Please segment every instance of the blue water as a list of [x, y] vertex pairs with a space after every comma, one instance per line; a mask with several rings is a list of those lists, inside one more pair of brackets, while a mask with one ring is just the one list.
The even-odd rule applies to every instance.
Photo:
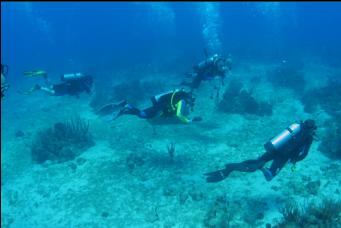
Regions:
[[11, 68], [12, 77], [8, 80], [16, 81], [21, 77], [21, 72], [34, 66], [47, 69], [51, 72], [73, 71], [75, 66], [81, 71], [97, 72], [98, 68], [110, 70], [129, 66], [135, 64], [145, 64], [155, 60], [161, 62], [174, 55], [179, 55], [179, 59], [171, 64], [182, 70], [186, 67], [176, 63], [185, 61], [189, 58], [202, 57], [203, 48], [207, 46], [207, 41], [203, 35], [203, 23], [219, 24], [216, 30], [221, 46], [222, 53], [229, 53], [238, 58], [268, 61], [311, 53], [322, 56], [325, 61], [338, 64], [340, 49], [340, 3], [292, 3], [288, 2], [276, 3], [210, 3], [213, 9], [211, 14], [216, 14], [217, 18], [204, 16], [204, 3], [141, 3], [46, 3], [42, 2], [34, 3], [17, 3], [1, 2], [1, 26], [2, 30], [1, 39], [1, 52], [2, 62], [7, 63]]
[[[266, 223], [276, 224], [271, 219], [280, 217], [280, 210], [287, 196], [317, 199], [328, 194], [340, 199], [340, 193], [336, 191], [338, 182], [332, 170], [340, 171], [340, 160], [335, 161], [320, 154], [318, 143], [312, 149], [314, 153], [304, 167], [310, 167], [301, 173], [300, 179], [294, 179], [288, 171], [284, 171], [283, 178], [268, 186], [259, 174], [251, 174], [244, 180], [240, 174], [233, 177], [236, 185], [229, 184], [211, 185], [197, 180], [201, 173], [224, 166], [225, 160], [234, 161], [259, 155], [265, 141], [293, 121], [306, 118], [316, 118], [322, 128], [321, 136], [326, 138], [330, 121], [339, 127], [340, 93], [333, 96], [332, 108], [324, 106], [314, 112], [307, 112], [300, 101], [303, 91], [277, 90], [264, 80], [253, 86], [251, 78], [272, 70], [274, 65], [287, 61], [304, 65], [306, 83], [313, 88], [323, 85], [330, 76], [339, 82], [341, 66], [341, 2], [121, 2], [1, 2], [1, 63], [9, 66], [7, 81], [10, 86], [1, 105], [2, 139], [1, 153], [3, 158], [1, 170], [5, 172], [2, 197], [7, 203], [2, 205], [7, 211], [1, 214], [13, 220], [0, 221], [8, 227], [48, 227], [44, 216], [51, 216], [61, 210], [52, 202], [59, 197], [65, 199], [63, 206], [84, 200], [82, 189], [87, 189], [84, 179], [91, 184], [100, 182], [103, 186], [89, 190], [92, 201], [99, 197], [102, 201], [96, 209], [96, 222], [90, 223], [94, 212], [89, 208], [88, 216], [77, 221], [77, 206], [67, 208], [70, 217], [60, 227], [197, 227], [208, 226], [203, 220], [210, 210], [208, 206], [220, 195], [232, 192], [231, 201], [252, 202], [239, 208], [241, 217], [247, 208], [258, 208], [265, 217], [261, 222], [255, 223], [253, 227], [265, 227]], [[24, 71], [40, 69], [47, 71], [51, 80], [57, 83], [63, 73], [82, 72], [93, 75], [97, 88], [104, 88], [116, 82], [153, 79], [164, 82], [162, 89], [169, 89], [182, 80], [184, 73], [191, 70], [192, 66], [205, 58], [204, 49], [210, 54], [218, 53], [233, 58], [232, 76], [236, 78], [240, 77], [258, 99], [272, 103], [275, 109], [272, 116], [254, 117], [216, 113], [211, 101], [208, 87], [198, 91], [197, 113], [203, 114], [204, 123], [198, 127], [179, 128], [166, 125], [155, 131], [144, 122], [133, 118], [123, 120], [118, 127], [109, 128], [107, 121], [97, 119], [89, 105], [93, 96], [55, 98], [42, 95], [23, 96], [17, 92], [42, 82], [39, 78], [28, 78], [23, 76]], [[69, 202], [67, 190], [51, 190], [63, 182], [61, 177], [56, 178], [57, 183], [49, 185], [49, 180], [42, 181], [47, 193], [57, 191], [58, 197], [35, 198], [39, 184], [28, 193], [23, 192], [26, 187], [35, 184], [29, 181], [45, 172], [32, 163], [29, 156], [33, 137], [40, 130], [66, 118], [75, 109], [91, 122], [96, 143], [95, 149], [87, 151], [86, 160], [92, 166], [76, 172], [83, 172], [86, 178], [80, 180]], [[178, 167], [170, 165], [157, 155], [146, 162], [141, 171], [151, 175], [136, 182], [129, 182], [130, 178], [134, 179], [122, 166], [128, 153], [145, 144], [158, 151], [166, 150], [166, 143], [175, 140], [184, 154], [180, 155]], [[191, 192], [193, 188], [205, 195], [197, 201], [195, 196], [190, 204], [172, 206], [176, 200], [162, 193], [164, 186], [175, 186], [173, 192]], [[301, 178], [304, 184], [316, 180], [331, 184], [314, 195], [300, 188]], [[73, 174], [63, 173], [70, 165], [52, 167], [49, 172], [67, 176], [65, 183], [73, 186]], [[157, 218], [142, 219], [146, 210], [154, 211], [155, 204], [161, 208]], [[253, 195], [248, 198], [248, 186], [268, 188], [259, 196]], [[127, 224], [133, 207], [124, 207], [125, 203], [129, 205], [142, 205]], [[235, 227], [244, 227], [251, 224], [241, 219], [234, 223]], [[117, 196], [108, 196], [116, 185], [121, 198], [115, 201]], [[97, 215], [109, 211], [108, 223], [100, 223], [105, 215]], [[95, 174], [99, 168], [99, 180], [87, 173], [87, 169]], [[25, 135], [23, 139], [15, 135], [20, 129]], [[37, 202], [40, 206], [30, 211], [34, 204], [26, 202]], [[139, 104], [148, 104], [148, 100], [145, 96]], [[63, 220], [51, 218], [54, 225]], [[119, 220], [113, 219], [114, 210], [118, 214]], [[106, 163], [106, 159], [115, 164], [114, 168]], [[158, 194], [166, 206], [162, 209]], [[165, 212], [176, 211], [173, 217]], [[326, 167], [321, 174], [319, 165]], [[166, 172], [164, 176], [152, 172]], [[150, 177], [154, 182], [143, 182]], [[251, 206], [254, 199], [259, 204]], [[109, 197], [107, 204], [102, 197]], [[144, 206], [144, 194], [148, 195]], [[107, 188], [103, 194], [97, 192]], [[262, 208], [264, 201], [268, 207]], [[110, 209], [110, 203], [116, 204]], [[57, 216], [64, 216], [61, 211]], [[185, 179], [193, 182], [188, 184]], [[49, 209], [40, 211], [44, 207]]]

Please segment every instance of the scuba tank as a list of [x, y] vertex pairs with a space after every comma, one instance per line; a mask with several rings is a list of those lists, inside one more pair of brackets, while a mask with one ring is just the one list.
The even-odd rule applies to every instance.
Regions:
[[72, 73], [70, 74], [64, 74], [61, 76], [61, 80], [64, 81], [68, 81], [77, 80], [81, 78], [85, 77], [85, 75], [81, 73]]
[[216, 54], [211, 57], [206, 59], [195, 66], [193, 67], [198, 70], [202, 70], [208, 66], [209, 64], [214, 63], [214, 62], [218, 57], [218, 55]]
[[269, 141], [265, 144], [264, 143], [264, 148], [265, 148], [267, 152], [278, 151], [279, 151], [290, 141], [301, 131], [301, 125], [297, 123], [293, 123], [283, 131], [281, 133], [274, 137]]
[[174, 92], [175, 91], [170, 91], [172, 90], [165, 92], [154, 96], [151, 98], [157, 102], [159, 102], [159, 101], [161, 98], [162, 97], [166, 95]]

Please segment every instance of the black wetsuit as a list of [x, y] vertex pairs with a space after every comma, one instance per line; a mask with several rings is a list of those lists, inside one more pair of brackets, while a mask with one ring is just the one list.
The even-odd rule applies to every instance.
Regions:
[[124, 114], [136, 115], [137, 116], [144, 119], [148, 119], [156, 117], [157, 115], [161, 115], [164, 117], [174, 116], [176, 110], [174, 106], [176, 104], [180, 101], [183, 100], [188, 101], [189, 97], [190, 97], [188, 93], [183, 91], [178, 91], [174, 93], [174, 91], [170, 91], [165, 93], [158, 95], [152, 97], [151, 100], [153, 104], [152, 106], [141, 110], [129, 104], [125, 106], [125, 108], [119, 114], [117, 117]]
[[193, 89], [197, 89], [200, 85], [203, 80], [211, 80], [215, 77], [217, 76], [222, 78], [222, 80], [224, 79], [226, 71], [222, 69], [217, 65], [218, 61], [224, 60], [220, 58], [220, 59], [213, 61], [210, 57], [209, 59], [204, 61], [193, 67], [194, 72], [190, 74], [193, 78], [191, 82], [182, 82], [182, 85], [186, 85]]
[[[268, 181], [275, 177], [288, 161], [295, 163], [304, 159], [307, 155], [309, 151], [311, 145], [313, 141], [313, 135], [308, 133], [304, 130], [301, 131], [279, 151], [273, 150], [268, 149], [266, 153], [265, 153], [257, 159], [242, 161], [244, 162], [226, 164], [224, 169], [209, 173], [207, 173], [207, 182], [218, 182], [226, 178], [232, 171], [249, 172], [253, 172], [259, 169], [262, 169], [263, 173]], [[263, 168], [266, 163], [272, 160], [273, 161], [269, 169]]]
[[85, 76], [82, 78], [74, 80], [66, 81], [62, 83], [53, 85], [52, 88], [56, 94], [53, 95], [58, 96], [68, 95], [73, 96], [80, 94], [78, 93], [85, 92], [89, 93], [91, 92], [91, 88], [93, 81], [92, 77], [90, 76]]

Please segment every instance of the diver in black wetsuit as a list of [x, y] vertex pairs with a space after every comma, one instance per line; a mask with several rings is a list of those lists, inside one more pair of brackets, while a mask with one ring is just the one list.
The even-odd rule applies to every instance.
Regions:
[[183, 123], [188, 123], [201, 121], [203, 119], [200, 117], [188, 118], [189, 110], [194, 108], [195, 99], [191, 92], [187, 92], [181, 89], [177, 89], [153, 96], [151, 99], [153, 105], [147, 108], [141, 110], [126, 102], [125, 100], [117, 104], [113, 103], [105, 105], [99, 109], [98, 114], [104, 114], [112, 112], [114, 108], [121, 106], [123, 108], [113, 116], [112, 121], [123, 115], [134, 115], [140, 118], [145, 119], [151, 119], [158, 116], [163, 118], [174, 117], [178, 119]]
[[[264, 145], [266, 151], [260, 158], [253, 160], [247, 160], [243, 162], [226, 164], [224, 169], [208, 173], [205, 174], [207, 182], [218, 182], [227, 178], [232, 171], [249, 172], [253, 172], [259, 169], [262, 171], [267, 181], [271, 181], [280, 171], [288, 161], [294, 164], [299, 161], [303, 160], [307, 155], [314, 139], [315, 131], [317, 128], [314, 120], [309, 119], [299, 123], [294, 123], [277, 136], [272, 139]], [[262, 168], [269, 160], [274, 160], [269, 168]]]
[[[25, 93], [25, 94], [29, 94], [33, 92], [34, 91], [40, 90], [50, 95], [57, 96], [65, 96], [63, 95], [77, 96], [81, 93], [83, 92], [90, 93], [93, 82], [93, 79], [91, 75], [85, 75], [81, 73], [77, 73], [73, 74], [65, 74], [61, 76], [61, 80], [62, 82], [58, 84], [53, 84], [49, 86], [45, 86], [35, 85], [32, 89]], [[46, 75], [45, 77], [44, 75], [45, 79], [47, 79]]]
[[[220, 77], [223, 85], [223, 81], [225, 77], [226, 72], [230, 70], [231, 70], [231, 58], [226, 58], [226, 59], [217, 54], [215, 54], [211, 57], [210, 57], [203, 61], [193, 67], [193, 72], [191, 73], [187, 73], [188, 78], [180, 84], [185, 85], [190, 87], [192, 89], [197, 89], [200, 85], [202, 81], [215, 79], [213, 78], [218, 77]], [[190, 82], [187, 80], [191, 80]]]

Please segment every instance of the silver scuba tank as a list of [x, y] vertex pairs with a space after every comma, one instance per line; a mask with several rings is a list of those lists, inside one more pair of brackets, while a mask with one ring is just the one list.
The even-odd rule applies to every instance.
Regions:
[[157, 103], [160, 99], [160, 98], [166, 95], [174, 92], [175, 91], [170, 91], [172, 90], [166, 92], [153, 96], [153, 97]]
[[84, 74], [80, 73], [73, 73], [69, 74], [64, 74], [61, 76], [61, 80], [64, 81], [70, 81], [79, 79], [85, 76]]
[[160, 101], [161, 98], [168, 94], [170, 94], [174, 92], [175, 91], [168, 91], [163, 93], [162, 93], [151, 97], [151, 102], [152, 100], [153, 105], [157, 105]]
[[196, 65], [196, 68], [200, 70], [204, 69], [206, 67], [213, 62], [214, 62], [215, 59], [218, 58], [218, 55], [216, 54], [211, 57], [203, 61]]
[[206, 67], [209, 61], [210, 60], [206, 60], [204, 61], [203, 61], [196, 65], [196, 68], [201, 70], [202, 69]]
[[267, 152], [276, 151], [278, 151], [296, 136], [301, 130], [301, 125], [297, 123], [293, 123], [283, 131], [281, 133], [274, 137], [264, 145], [264, 149], [265, 148]]

